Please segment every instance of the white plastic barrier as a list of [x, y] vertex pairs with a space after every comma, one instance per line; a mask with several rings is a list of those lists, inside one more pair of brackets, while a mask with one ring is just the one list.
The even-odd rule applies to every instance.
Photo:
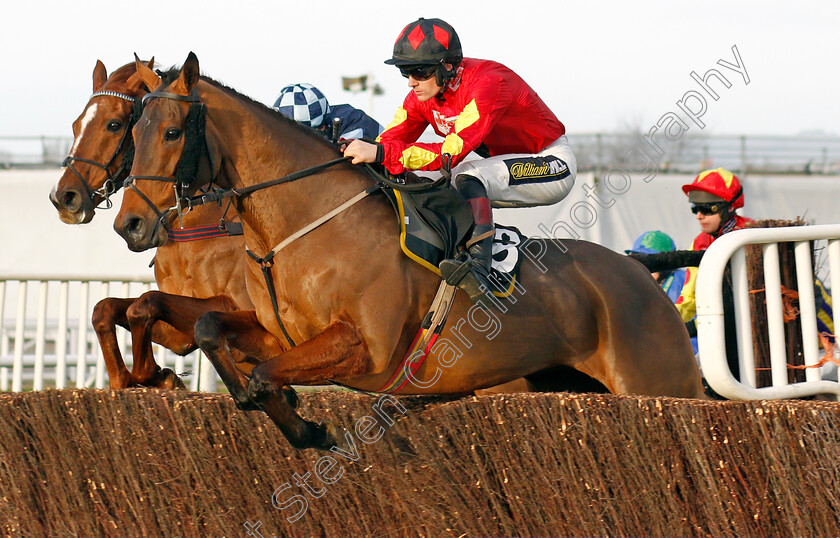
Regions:
[[[0, 274], [0, 391], [40, 390], [46, 388], [64, 388], [68, 386], [103, 388], [107, 386], [106, 372], [100, 347], [91, 323], [92, 308], [99, 300], [106, 297], [135, 297], [156, 287], [153, 277], [147, 276], [101, 275], [84, 276]], [[187, 381], [191, 390], [216, 391], [218, 378], [210, 362], [198, 351], [183, 358], [155, 344], [153, 348], [158, 365], [171, 367], [178, 373], [185, 372], [185, 364], [191, 365], [192, 374]], [[126, 364], [130, 369], [132, 362], [130, 333], [117, 326], [118, 340]]]
[[[805, 366], [816, 366], [820, 359], [815, 305], [812, 259], [809, 241], [828, 240], [828, 261], [835, 330], [840, 324], [840, 225], [818, 225], [780, 228], [761, 228], [733, 231], [717, 239], [704, 255], [699, 268], [696, 288], [697, 324], [699, 355], [704, 376], [711, 387], [722, 396], [731, 399], [776, 399], [795, 398], [822, 394], [840, 396], [839, 381], [821, 379], [820, 368], [806, 368], [806, 381], [789, 384], [784, 332], [783, 309], [778, 247], [778, 242], [793, 242], [799, 293], [799, 306], [802, 332], [801, 339]], [[761, 243], [763, 251], [765, 290], [769, 338], [772, 387], [756, 387], [746, 259], [744, 246]], [[722, 290], [725, 267], [731, 260], [731, 266], [739, 364], [742, 379], [736, 379], [727, 365], [724, 331], [724, 308]]]

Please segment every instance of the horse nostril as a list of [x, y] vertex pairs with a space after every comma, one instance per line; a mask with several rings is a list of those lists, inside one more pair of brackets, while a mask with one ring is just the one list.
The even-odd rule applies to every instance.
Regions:
[[143, 220], [138, 217], [131, 217], [126, 220], [124, 227], [126, 237], [141, 238], [143, 235], [145, 229], [145, 225]]
[[62, 195], [60, 199], [65, 209], [71, 212], [77, 212], [81, 206], [82, 202], [82, 198], [80, 193], [76, 191], [72, 190], [66, 190]]

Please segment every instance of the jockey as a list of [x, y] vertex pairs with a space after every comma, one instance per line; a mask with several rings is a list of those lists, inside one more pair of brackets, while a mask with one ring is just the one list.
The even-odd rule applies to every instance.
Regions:
[[355, 108], [348, 104], [330, 105], [324, 95], [319, 89], [308, 83], [286, 85], [282, 88], [279, 96], [272, 107], [284, 115], [318, 131], [327, 137], [331, 137], [332, 123], [334, 118], [342, 119], [339, 134], [339, 139], [350, 140], [361, 138], [375, 139], [383, 131], [383, 127], [375, 120], [362, 111]]
[[[357, 140], [346, 147], [344, 154], [353, 157], [353, 163], [372, 162], [383, 164], [392, 175], [411, 170], [440, 170], [444, 153], [452, 156], [454, 185], [466, 199], [472, 210], [475, 225], [467, 245], [470, 256], [440, 262], [442, 276], [466, 291], [474, 302], [491, 289], [488, 280], [494, 231], [491, 207], [524, 207], [554, 204], [563, 199], [573, 187], [577, 169], [576, 160], [566, 138], [564, 126], [530, 86], [512, 70], [497, 62], [463, 57], [459, 37], [449, 24], [439, 19], [420, 19], [405, 26], [395, 42], [392, 57], [384, 63], [397, 66], [411, 89], [391, 123], [373, 144]], [[418, 143], [418, 139], [429, 124], [444, 140], [438, 143]], [[472, 150], [485, 159], [464, 162], [465, 158]]]
[[[628, 254], [634, 253], [639, 254], [655, 254], [676, 251], [676, 246], [674, 240], [666, 233], [659, 231], [648, 231], [637, 238], [632, 248], [624, 252]], [[652, 276], [667, 294], [672, 302], [676, 302], [679, 296], [685, 281], [686, 273], [685, 269], [677, 269], [652, 273]]]
[[[753, 220], [739, 216], [734, 212], [744, 205], [743, 189], [739, 180], [733, 173], [722, 168], [701, 172], [692, 183], [681, 187], [692, 205], [691, 211], [695, 214], [700, 226], [701, 232], [694, 240], [692, 250], [706, 250], [715, 239], [728, 232], [743, 228]], [[690, 321], [696, 316], [695, 294], [697, 267], [687, 268], [686, 281], [676, 305], [686, 323]]]

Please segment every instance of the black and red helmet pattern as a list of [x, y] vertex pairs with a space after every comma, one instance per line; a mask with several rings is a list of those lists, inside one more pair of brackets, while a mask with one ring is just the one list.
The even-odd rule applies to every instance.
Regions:
[[398, 37], [394, 45], [392, 58], [385, 61], [386, 64], [399, 66], [426, 65], [444, 63], [458, 64], [463, 58], [460, 40], [454, 29], [447, 23], [439, 19], [428, 19], [420, 18], [405, 27]]

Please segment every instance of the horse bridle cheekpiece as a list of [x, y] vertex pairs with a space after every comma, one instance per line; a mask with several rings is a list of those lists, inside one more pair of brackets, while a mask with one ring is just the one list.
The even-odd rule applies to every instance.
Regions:
[[[170, 231], [165, 217], [172, 211], [176, 211], [180, 220], [191, 208], [189, 201], [184, 194], [187, 188], [195, 183], [202, 154], [208, 153], [205, 132], [207, 110], [194, 89], [190, 95], [182, 95], [160, 91], [155, 91], [145, 95], [142, 99], [143, 107], [149, 99], [162, 98], [192, 103], [186, 116], [183, 133], [184, 145], [180, 159], [176, 166], [174, 177], [143, 175], [130, 175], [125, 182], [125, 187], [130, 188], [154, 210], [158, 217], [158, 224]], [[137, 188], [135, 183], [137, 179], [169, 182], [173, 183], [175, 192], [176, 205], [162, 212], [142, 191]], [[183, 229], [183, 220], [180, 225]]]
[[[72, 156], [67, 156], [61, 165], [68, 168], [79, 178], [93, 204], [97, 195], [101, 196], [105, 205], [100, 208], [107, 209], [111, 208], [113, 204], [110, 200], [110, 196], [123, 186], [124, 176], [128, 174], [132, 166], [134, 150], [133, 139], [129, 134], [142, 113], [143, 104], [139, 98], [113, 91], [99, 91], [92, 94], [89, 100], [102, 96], [116, 97], [133, 103], [133, 111], [129, 117], [119, 143], [107, 163], [101, 163], [93, 160]], [[76, 161], [85, 163], [99, 168], [105, 171], [107, 178], [101, 188], [95, 190], [91, 188], [90, 184], [74, 165]], [[125, 154], [120, 165], [114, 173], [110, 174], [110, 169], [123, 147], [128, 140]]]

